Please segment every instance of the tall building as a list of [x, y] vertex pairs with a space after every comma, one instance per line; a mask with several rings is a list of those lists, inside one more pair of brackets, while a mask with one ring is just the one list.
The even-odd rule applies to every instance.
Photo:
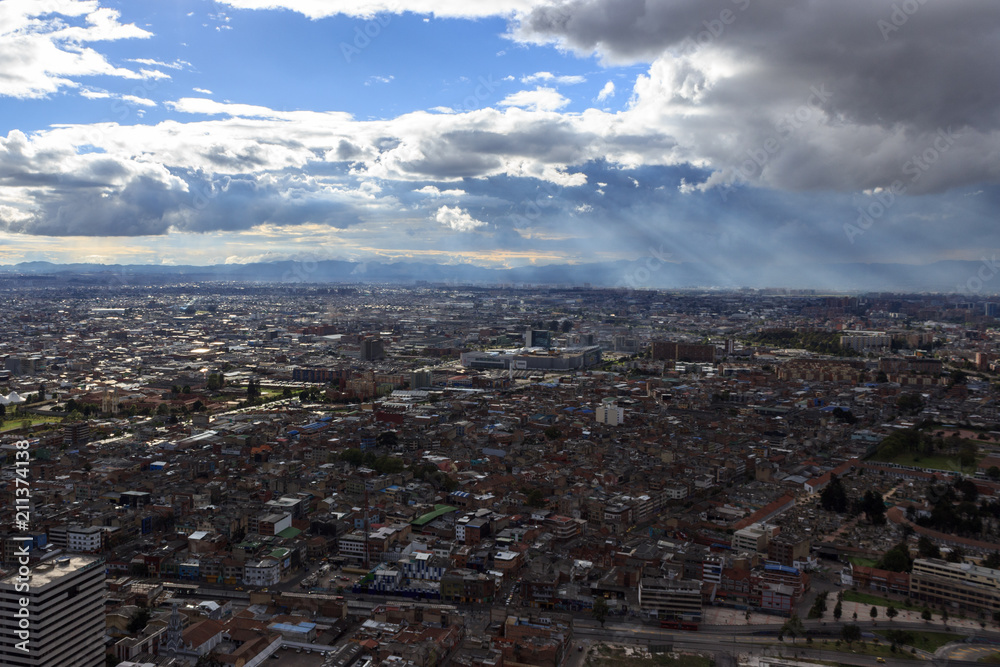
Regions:
[[1000, 570], [964, 563], [952, 563], [939, 559], [927, 558], [914, 560], [910, 581], [910, 597], [925, 603], [946, 604], [963, 612], [986, 612], [990, 614], [1000, 611]]
[[361, 348], [361, 359], [367, 361], [371, 361], [385, 359], [383, 340], [380, 338], [367, 337], [362, 341]]
[[105, 663], [104, 637], [105, 631], [105, 576], [102, 558], [72, 555], [36, 564], [25, 578], [15, 573], [0, 581], [0, 665], [7, 667], [102, 667]]

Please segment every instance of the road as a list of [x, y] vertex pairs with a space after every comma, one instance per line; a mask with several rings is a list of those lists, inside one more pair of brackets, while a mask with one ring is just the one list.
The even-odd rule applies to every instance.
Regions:
[[[574, 623], [574, 634], [577, 640], [602, 641], [635, 644], [671, 644], [674, 648], [715, 653], [719, 665], [735, 663], [734, 656], [739, 653], [753, 652], [760, 654], [790, 657], [795, 656], [869, 667], [875, 662], [871, 656], [807, 648], [806, 644], [794, 644], [776, 645], [776, 638], [769, 636], [753, 636], [738, 632], [744, 629], [737, 627], [727, 628], [725, 632], [718, 630], [710, 631], [688, 632], [632, 624], [608, 623], [603, 627], [595, 621], [588, 622], [579, 620]], [[982, 646], [971, 645], [953, 647], [947, 656], [943, 655], [938, 658], [952, 667], [981, 667], [978, 659], [997, 650], [997, 646]], [[913, 667], [913, 659], [886, 658], [886, 664], [890, 667]]]

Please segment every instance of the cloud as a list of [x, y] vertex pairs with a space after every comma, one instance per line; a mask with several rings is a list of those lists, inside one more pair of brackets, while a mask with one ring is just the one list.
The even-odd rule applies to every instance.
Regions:
[[457, 197], [467, 194], [464, 190], [456, 189], [441, 190], [435, 186], [431, 185], [428, 185], [413, 191], [414, 193], [423, 194], [434, 197], [440, 197], [444, 196]]
[[399, 0], [355, 0], [345, 3], [335, 3], [328, 0], [222, 0], [223, 4], [239, 9], [267, 10], [282, 9], [298, 12], [311, 19], [319, 19], [339, 15], [361, 18], [370, 18], [378, 14], [388, 13], [393, 14], [411, 13], [421, 15], [431, 15], [442, 18], [480, 18], [496, 16], [512, 16], [548, 4], [542, 0], [491, 0], [487, 2], [470, 2], [466, 0], [410, 0], [406, 2]]
[[557, 84], [565, 84], [569, 85], [582, 83], [586, 82], [586, 78], [578, 75], [572, 75], [558, 76], [546, 71], [542, 71], [534, 74], [525, 76], [521, 78], [521, 83], [528, 83], [549, 82]]
[[377, 75], [373, 75], [366, 80], [364, 84], [365, 86], [369, 86], [375, 83], [389, 83], [394, 80], [395, 77], [393, 75], [385, 76]]
[[475, 219], [467, 212], [458, 207], [441, 206], [437, 211], [435, 215], [436, 221], [453, 230], [461, 232], [469, 232], [486, 225], [487, 223]]
[[102, 8], [94, 0], [51, 0], [45, 3], [19, 2], [0, 2], [0, 96], [20, 98], [42, 98], [53, 94], [61, 89], [79, 87], [78, 77], [100, 75], [134, 79], [156, 76], [152, 72], [141, 73], [112, 65], [107, 58], [85, 44], [96, 41], [110, 41], [150, 37], [151, 33], [132, 24], [123, 24], [118, 21], [120, 15], [117, 10]]
[[500, 106], [525, 108], [534, 111], [556, 111], [568, 105], [570, 100], [552, 88], [546, 87], [539, 87], [531, 91], [520, 91], [509, 95], [500, 102]]
[[183, 69], [186, 67], [191, 67], [191, 63], [184, 60], [176, 60], [170, 63], [147, 58], [140, 58], [136, 59], [129, 59], [129, 62], [134, 62], [140, 64], [178, 70]]
[[615, 93], [615, 85], [613, 81], [608, 81], [602, 88], [599, 92], [596, 98], [596, 101], [603, 102], [613, 97]]
[[191, 89], [195, 92], [196, 92], [207, 95], [213, 95], [212, 91], [204, 88], [200, 88], [196, 87]]

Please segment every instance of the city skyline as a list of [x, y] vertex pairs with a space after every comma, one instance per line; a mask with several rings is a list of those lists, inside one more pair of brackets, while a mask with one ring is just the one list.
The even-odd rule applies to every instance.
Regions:
[[[485, 3], [365, 0], [347, 5], [303, 0], [188, 1], [169, 4], [60, 0], [45, 3], [0, 2], [0, 58], [10, 63], [0, 75], [5, 121], [0, 131], [0, 262], [211, 265], [282, 261], [421, 262], [493, 269], [654, 259], [714, 277], [696, 284], [739, 285], [759, 271], [776, 285], [844, 287], [850, 266], [869, 263], [903, 268], [954, 260], [990, 263], [998, 243], [992, 222], [997, 210], [997, 139], [996, 8], [981, 3], [843, 2], [833, 6], [739, 0], [644, 2], [513, 0]], [[974, 264], [954, 269], [941, 284], [995, 292]]]

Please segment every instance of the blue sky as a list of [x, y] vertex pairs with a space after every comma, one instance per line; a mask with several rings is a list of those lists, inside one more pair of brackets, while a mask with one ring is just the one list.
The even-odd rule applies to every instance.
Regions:
[[997, 249], [1000, 97], [996, 32], [1000, 8], [982, 2], [709, 0], [234, 0], [216, 1], [0, 0], [0, 264], [27, 261], [198, 264], [305, 258], [466, 262], [493, 267], [635, 259], [665, 247], [674, 261], [708, 264], [721, 276], [763, 264], [771, 267], [876, 262], [920, 264], [946, 259], [976, 259]]

